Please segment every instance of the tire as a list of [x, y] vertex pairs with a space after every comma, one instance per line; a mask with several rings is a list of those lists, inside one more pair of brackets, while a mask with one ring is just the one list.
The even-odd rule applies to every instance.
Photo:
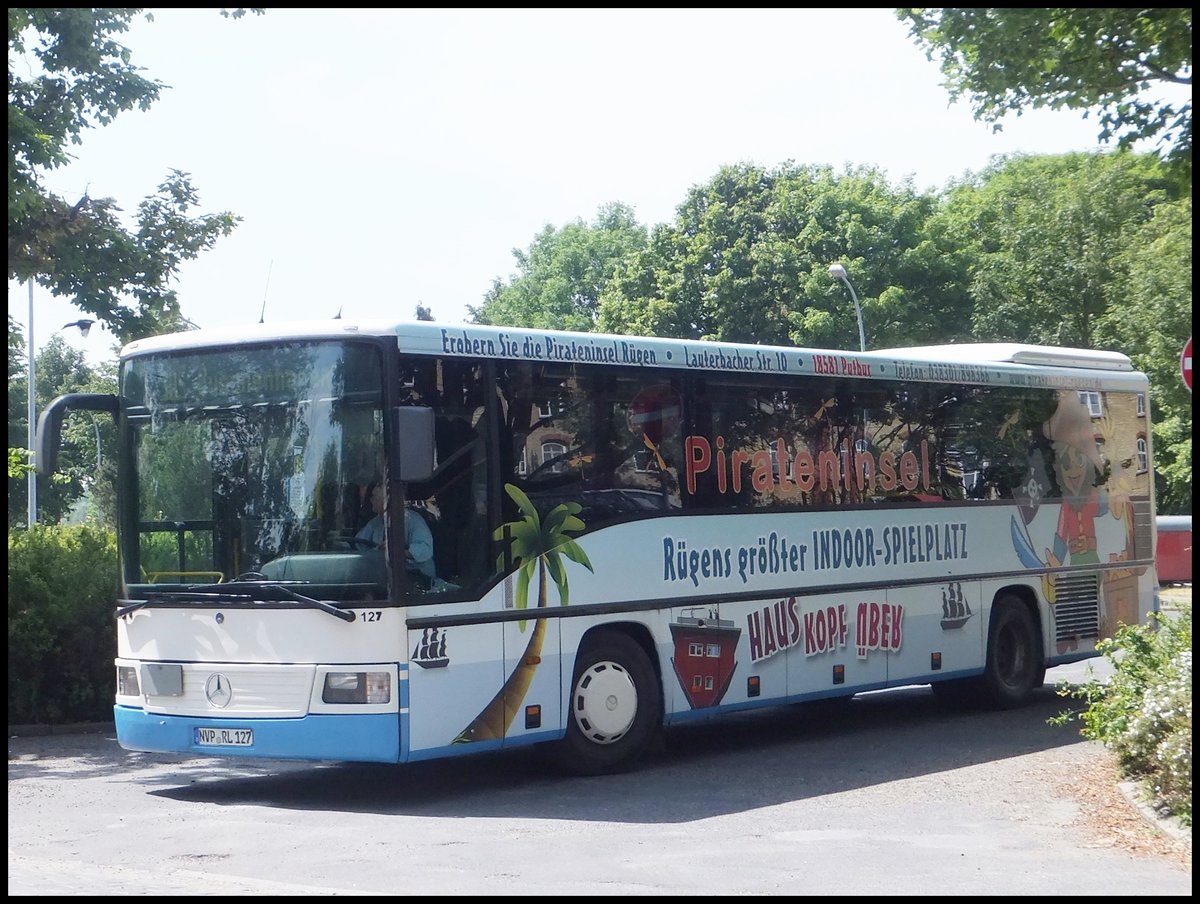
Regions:
[[661, 726], [662, 692], [656, 673], [648, 656], [639, 644], [624, 634], [602, 629], [588, 636], [577, 657], [572, 680], [566, 734], [557, 749], [559, 764], [569, 772], [580, 775], [598, 775], [627, 770], [645, 753]]
[[1045, 667], [1042, 655], [1039, 630], [1028, 608], [1016, 596], [1005, 594], [996, 599], [989, 627], [986, 664], [982, 682], [982, 690], [985, 701], [996, 709], [1013, 709], [1028, 702], [1034, 690], [1043, 686], [1045, 675]]

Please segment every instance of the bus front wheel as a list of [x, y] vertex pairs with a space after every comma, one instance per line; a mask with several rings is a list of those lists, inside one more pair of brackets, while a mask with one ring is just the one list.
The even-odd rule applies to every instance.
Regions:
[[574, 667], [565, 739], [560, 744], [559, 760], [566, 769], [577, 774], [592, 775], [616, 772], [630, 767], [647, 749], [661, 722], [661, 691], [654, 668], [642, 647], [628, 636], [616, 631], [602, 630], [591, 635], [580, 650]]
[[998, 598], [993, 609], [989, 630], [986, 665], [982, 683], [985, 698], [994, 708], [1011, 709], [1025, 704], [1034, 690], [1044, 683], [1045, 670], [1037, 626], [1029, 609], [1017, 597], [1007, 594]]

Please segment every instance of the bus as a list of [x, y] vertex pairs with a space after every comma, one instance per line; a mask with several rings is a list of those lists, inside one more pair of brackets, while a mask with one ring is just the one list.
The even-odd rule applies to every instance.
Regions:
[[1122, 353], [1010, 344], [970, 344], [854, 352], [461, 324], [327, 321], [186, 332], [134, 341], [120, 352], [118, 394], [74, 394], [56, 398], [39, 419], [37, 467], [52, 472], [63, 419], [72, 410], [108, 411], [117, 423], [119, 586], [114, 715], [118, 742], [128, 750], [249, 757], [401, 763], [540, 744], [581, 775], [629, 769], [665, 727], [751, 708], [845, 698], [870, 690], [928, 684], [942, 701], [1019, 707], [1044, 683], [1046, 668], [1095, 656], [1097, 641], [1157, 610], [1153, 487], [1146, 379]]

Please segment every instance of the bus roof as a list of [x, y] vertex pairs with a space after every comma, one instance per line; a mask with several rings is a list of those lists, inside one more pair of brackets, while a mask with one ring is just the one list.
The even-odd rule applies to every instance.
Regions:
[[403, 349], [416, 353], [553, 362], [651, 366], [727, 372], [817, 374], [853, 377], [972, 383], [1029, 383], [1034, 373], [1060, 376], [1041, 385], [1086, 389], [1124, 373], [1139, 379], [1128, 356], [1117, 352], [1012, 343], [970, 343], [855, 351], [545, 330], [530, 328], [422, 321], [328, 319], [317, 321], [275, 322], [181, 332], [134, 341], [122, 348], [122, 358], [147, 353], [303, 339], [365, 337], [395, 337]]
[[970, 343], [902, 348], [887, 350], [893, 354], [925, 358], [938, 361], [999, 362], [1055, 367], [1070, 367], [1109, 370], [1130, 371], [1134, 369], [1130, 358], [1121, 352], [1009, 343]]

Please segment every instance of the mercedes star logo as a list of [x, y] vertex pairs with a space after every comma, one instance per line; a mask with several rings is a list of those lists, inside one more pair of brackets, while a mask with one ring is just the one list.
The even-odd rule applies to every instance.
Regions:
[[220, 673], [213, 673], [208, 678], [205, 685], [205, 696], [212, 706], [218, 708], [225, 708], [232, 700], [232, 687], [227, 677]]

